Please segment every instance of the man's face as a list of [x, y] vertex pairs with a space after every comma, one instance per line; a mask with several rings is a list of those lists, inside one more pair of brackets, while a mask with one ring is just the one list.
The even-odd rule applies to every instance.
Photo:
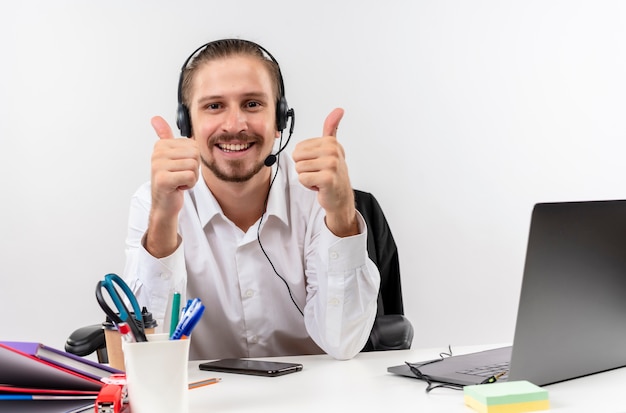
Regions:
[[199, 144], [201, 160], [205, 167], [220, 180], [231, 182], [246, 182], [264, 168], [264, 160], [271, 153], [275, 138], [280, 135], [276, 129], [275, 114], [276, 98], [273, 93], [273, 84], [268, 70], [257, 58], [246, 56], [233, 56], [208, 62], [198, 69], [193, 79], [190, 112], [193, 128], [193, 137]]

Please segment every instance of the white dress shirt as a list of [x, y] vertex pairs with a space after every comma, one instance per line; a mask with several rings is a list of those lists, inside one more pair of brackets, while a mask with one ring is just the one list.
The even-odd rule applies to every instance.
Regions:
[[[292, 159], [283, 155], [277, 166], [279, 171], [270, 190], [266, 214], [245, 233], [226, 217], [202, 177], [192, 189], [185, 191], [183, 207], [179, 215], [179, 234], [183, 241], [172, 255], [159, 259], [153, 257], [143, 247], [142, 240], [147, 228], [151, 199], [150, 182], [141, 186], [132, 198], [126, 247], [127, 260], [124, 275], [142, 306], [147, 306], [161, 325], [166, 317], [170, 298], [174, 291], [181, 292], [184, 299], [199, 297], [207, 308], [191, 337], [190, 359], [212, 359], [232, 357], [261, 357], [312, 354], [325, 352], [338, 359], [349, 359], [361, 350], [370, 334], [377, 308], [377, 299], [380, 280], [378, 270], [367, 255], [365, 222], [358, 214], [360, 235], [343, 238], [336, 237], [324, 224], [325, 211], [317, 202], [317, 193], [300, 185]], [[290, 298], [290, 291], [298, 307], [304, 312], [304, 317]], [[269, 259], [265, 256], [257, 238], [257, 230], [260, 235], [260, 242]]]

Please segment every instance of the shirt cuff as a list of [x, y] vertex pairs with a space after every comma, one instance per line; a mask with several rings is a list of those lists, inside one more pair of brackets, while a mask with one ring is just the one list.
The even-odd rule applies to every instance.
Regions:
[[319, 251], [327, 251], [327, 255], [324, 260], [326, 263], [326, 267], [329, 273], [350, 271], [365, 265], [367, 257], [367, 226], [361, 214], [357, 210], [357, 218], [359, 234], [342, 238], [334, 235], [325, 224], [320, 236], [320, 245], [327, 248], [322, 247]]
[[139, 249], [139, 261], [137, 278], [141, 286], [140, 289], [145, 289], [141, 295], [149, 301], [149, 309], [157, 319], [163, 319], [167, 308], [169, 297], [173, 291], [185, 292], [186, 270], [183, 243], [179, 237], [179, 246], [171, 255], [161, 258], [155, 258], [145, 249], [144, 238]]

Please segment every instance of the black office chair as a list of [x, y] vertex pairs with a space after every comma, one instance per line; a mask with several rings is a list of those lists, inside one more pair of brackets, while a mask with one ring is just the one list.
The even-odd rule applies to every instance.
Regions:
[[[367, 247], [369, 256], [379, 269], [381, 280], [378, 302], [378, 312], [369, 339], [362, 351], [371, 351], [409, 349], [412, 343], [413, 335], [413, 328], [410, 322], [404, 315], [398, 254], [397, 248], [387, 221], [379, 204], [372, 194], [358, 190], [354, 190], [356, 207], [363, 217], [368, 227]], [[104, 334], [101, 323], [76, 329], [68, 338], [65, 345], [65, 351], [81, 356], [87, 356], [96, 351], [99, 363], [108, 363]]]
[[397, 247], [390, 228], [380, 205], [372, 194], [358, 190], [354, 190], [356, 207], [363, 217], [367, 225], [368, 230], [367, 247], [369, 257], [376, 265], [380, 272], [381, 282], [378, 300], [378, 312], [370, 336], [363, 350], [368, 351], [410, 349], [412, 343], [414, 331], [411, 323], [404, 315], [399, 262]]

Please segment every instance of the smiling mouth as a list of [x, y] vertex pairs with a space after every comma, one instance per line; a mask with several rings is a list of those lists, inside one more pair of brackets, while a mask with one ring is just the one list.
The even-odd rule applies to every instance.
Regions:
[[217, 144], [217, 147], [222, 151], [231, 153], [234, 152], [242, 152], [247, 150], [254, 145], [253, 144], [253, 143], [248, 142], [250, 143], [235, 143], [237, 144], [229, 143], [223, 143]]

